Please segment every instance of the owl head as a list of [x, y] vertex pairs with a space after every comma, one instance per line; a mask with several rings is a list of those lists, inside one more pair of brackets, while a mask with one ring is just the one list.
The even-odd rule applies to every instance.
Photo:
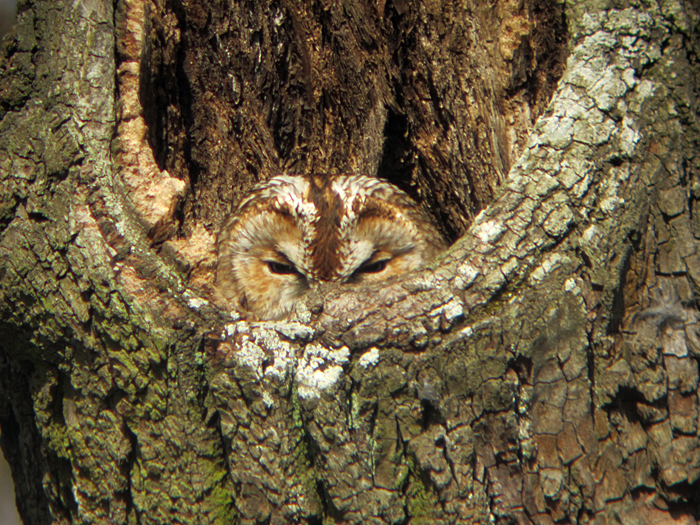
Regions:
[[274, 320], [286, 316], [309, 291], [326, 283], [356, 283], [381, 281], [421, 267], [445, 247], [444, 239], [426, 216], [406, 194], [392, 185], [379, 179], [358, 175], [324, 176], [299, 176], [279, 175], [259, 184], [242, 200], [225, 222], [219, 235], [217, 286], [231, 305], [247, 310], [260, 319]]

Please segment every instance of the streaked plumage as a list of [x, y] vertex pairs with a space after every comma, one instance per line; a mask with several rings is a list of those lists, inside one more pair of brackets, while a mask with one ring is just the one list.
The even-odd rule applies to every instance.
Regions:
[[405, 193], [385, 181], [361, 175], [323, 176], [298, 176], [280, 175], [258, 185], [240, 203], [223, 225], [218, 241], [219, 257], [217, 277], [217, 286], [232, 305], [247, 310], [262, 319], [278, 319], [287, 315], [308, 290], [328, 282], [351, 283], [383, 280], [421, 267], [445, 247], [444, 240], [425, 215]]

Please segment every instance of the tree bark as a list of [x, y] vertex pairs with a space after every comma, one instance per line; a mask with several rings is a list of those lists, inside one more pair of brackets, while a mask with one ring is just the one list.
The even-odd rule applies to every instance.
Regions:
[[[25, 523], [676, 523], [693, 524], [700, 516], [700, 429], [698, 423], [700, 176], [698, 109], [700, 15], [694, 2], [532, 1], [460, 2], [190, 2], [186, 0], [57, 1], [20, 1], [16, 28], [6, 41], [0, 75], [0, 442], [13, 471], [19, 511]], [[286, 322], [254, 322], [224, 306], [214, 286], [217, 229], [232, 206], [253, 183], [280, 172], [367, 173], [387, 178], [414, 196], [455, 244], [427, 269], [375, 287], [338, 287], [311, 309], [303, 306]]]

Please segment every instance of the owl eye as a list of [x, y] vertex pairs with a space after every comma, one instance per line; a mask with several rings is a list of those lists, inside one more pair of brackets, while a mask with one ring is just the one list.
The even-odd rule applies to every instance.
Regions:
[[379, 273], [383, 271], [386, 267], [390, 259], [382, 259], [374, 261], [367, 261], [358, 268], [355, 273], [359, 274], [362, 273]]
[[289, 264], [282, 263], [275, 261], [266, 261], [269, 269], [271, 273], [281, 275], [299, 275], [298, 271], [293, 265]]

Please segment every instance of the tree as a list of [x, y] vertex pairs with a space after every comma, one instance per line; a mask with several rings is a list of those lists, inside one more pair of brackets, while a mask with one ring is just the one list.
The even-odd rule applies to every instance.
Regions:
[[[5, 48], [0, 83], [0, 443], [13, 471], [24, 523], [555, 523], [695, 523], [698, 517], [700, 464], [698, 413], [699, 177], [697, 103], [700, 16], [695, 2], [537, 1], [518, 2], [244, 2], [24, 0]], [[213, 284], [216, 230], [234, 201], [255, 182], [279, 171], [363, 172], [388, 178], [416, 197], [455, 244], [428, 269], [378, 287], [331, 291], [320, 309], [302, 308], [287, 322], [252, 322], [224, 308]]]

